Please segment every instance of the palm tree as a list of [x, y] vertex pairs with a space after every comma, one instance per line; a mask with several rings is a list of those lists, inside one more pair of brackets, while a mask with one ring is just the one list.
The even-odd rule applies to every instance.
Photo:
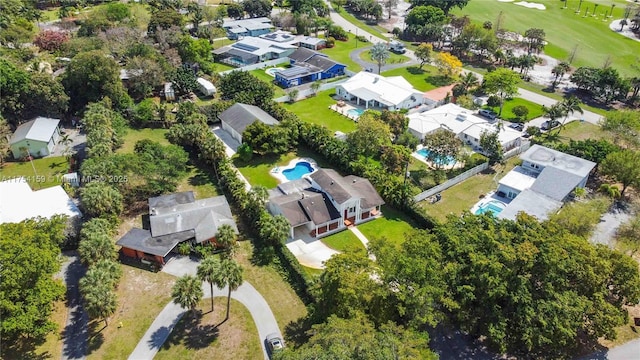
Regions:
[[259, 234], [261, 239], [271, 245], [282, 245], [290, 235], [290, 225], [287, 219], [283, 215], [272, 216], [268, 214], [261, 217], [259, 222], [260, 228]]
[[318, 81], [314, 81], [310, 86], [311, 91], [312, 90], [313, 95], [315, 95], [319, 89], [321, 85], [322, 84]]
[[204, 259], [197, 268], [197, 276], [201, 281], [208, 282], [210, 286], [211, 292], [211, 313], [214, 309], [213, 286], [215, 277], [220, 271], [220, 262], [215, 256], [210, 255], [204, 258]]
[[555, 76], [554, 80], [552, 84], [552, 88], [555, 88], [557, 84], [559, 79], [563, 79], [562, 78], [570, 69], [570, 65], [566, 62], [563, 61], [558, 64], [554, 66], [551, 72]]
[[102, 318], [105, 322], [105, 327], [108, 326], [108, 317], [114, 314], [117, 307], [117, 298], [113, 288], [112, 280], [106, 270], [94, 267], [80, 280], [79, 285], [80, 292], [84, 302], [84, 308], [90, 317], [95, 318]]
[[549, 130], [547, 133], [547, 137], [551, 136], [552, 132], [550, 131], [552, 126], [556, 119], [562, 117], [564, 114], [563, 109], [560, 103], [556, 103], [549, 107], [543, 106], [542, 105], [543, 115], [548, 118], [549, 118], [548, 125], [549, 123]]
[[460, 84], [464, 87], [465, 93], [469, 91], [472, 88], [478, 85], [478, 78], [475, 74], [471, 72], [467, 72], [460, 80]]
[[196, 276], [186, 275], [177, 279], [172, 291], [173, 302], [180, 305], [182, 308], [186, 308], [191, 310], [194, 315], [195, 313], [195, 307], [203, 296], [202, 283]]
[[378, 63], [378, 75], [381, 71], [381, 68], [386, 62], [390, 55], [386, 44], [381, 42], [374, 45], [370, 50], [370, 58]]
[[231, 292], [237, 290], [243, 281], [243, 268], [238, 263], [231, 259], [222, 259], [218, 271], [214, 277], [212, 282], [219, 288], [228, 287], [227, 311], [225, 320], [229, 319], [230, 299]]
[[236, 235], [235, 231], [231, 226], [227, 224], [222, 224], [218, 229], [216, 237], [216, 243], [220, 246], [225, 249], [225, 257], [232, 258], [235, 252], [236, 246]]
[[560, 106], [564, 115], [564, 119], [561, 125], [558, 129], [557, 133], [559, 134], [562, 128], [564, 127], [567, 120], [568, 116], [575, 112], [579, 112], [581, 114], [585, 113], [580, 106], [581, 102], [576, 96], [571, 95], [560, 102]]

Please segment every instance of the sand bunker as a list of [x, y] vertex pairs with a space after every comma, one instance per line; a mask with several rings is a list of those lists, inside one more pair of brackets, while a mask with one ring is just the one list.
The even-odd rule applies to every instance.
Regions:
[[546, 10], [546, 9], [545, 5], [539, 3], [535, 3], [523, 1], [521, 1], [513, 4], [517, 5], [524, 6], [524, 7], [536, 9], [541, 10]]

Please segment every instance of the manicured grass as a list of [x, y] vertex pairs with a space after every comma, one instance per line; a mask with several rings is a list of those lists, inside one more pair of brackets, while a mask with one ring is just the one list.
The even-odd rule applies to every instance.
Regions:
[[118, 306], [114, 314], [109, 320], [109, 326], [103, 329], [104, 321], [91, 321], [90, 326], [88, 359], [126, 359], [134, 349], [155, 318], [171, 300], [171, 290], [176, 278], [163, 272], [156, 273], [124, 265], [121, 265], [123, 272], [117, 291]]
[[362, 67], [350, 58], [350, 53], [358, 47], [363, 47], [368, 45], [366, 43], [358, 42], [356, 45], [355, 35], [349, 34], [349, 41], [340, 41], [336, 40], [334, 48], [326, 48], [321, 50], [321, 52], [325, 53], [332, 59], [347, 66], [347, 69], [357, 72], [362, 70]]
[[328, 108], [337, 102], [332, 97], [335, 93], [334, 89], [318, 92], [316, 96], [299, 101], [293, 104], [283, 104], [285, 108], [297, 114], [300, 119], [304, 121], [321, 125], [326, 127], [332, 131], [341, 131], [344, 133], [348, 133], [356, 129], [356, 123], [352, 120]]
[[198, 304], [195, 317], [191, 312], [187, 312], [176, 325], [174, 329], [154, 359], [184, 359], [188, 358], [203, 359], [257, 359], [262, 357], [261, 340], [258, 335], [258, 331], [251, 315], [244, 305], [233, 299], [231, 300], [229, 320], [224, 321], [226, 313], [226, 297], [215, 297], [214, 302], [214, 311], [210, 313], [211, 307], [210, 299], [204, 299]]
[[[559, 101], [563, 100], [564, 95], [559, 91], [552, 93], [546, 91], [547, 87], [543, 85], [527, 82], [521, 82], [519, 86], [521, 88], [547, 97], [552, 98]], [[600, 108], [584, 104], [580, 105], [583, 110], [590, 111], [597, 114], [605, 116], [607, 113], [607, 109]]]
[[605, 139], [612, 140], [612, 136], [608, 133], [602, 130], [600, 126], [586, 122], [575, 121], [571, 121], [562, 128], [560, 132], [560, 138], [562, 142], [567, 142], [571, 139], [578, 141], [588, 139]]
[[412, 221], [406, 215], [391, 207], [384, 205], [381, 210], [383, 215], [384, 216], [371, 221], [358, 225], [358, 229], [370, 240], [377, 238], [383, 238], [392, 243], [397, 244], [401, 244], [405, 239], [404, 234], [415, 227]]
[[[231, 70], [237, 69], [237, 68], [227, 64], [221, 63], [216, 62], [215, 64], [214, 62], [215, 69], [217, 72], [221, 72]], [[219, 43], [222, 41], [218, 41]]]
[[[495, 24], [498, 14], [502, 12], [503, 28], [521, 33], [530, 28], [540, 28], [545, 31], [546, 39], [549, 43], [545, 49], [546, 54], [561, 60], [566, 60], [577, 44], [576, 58], [571, 65], [575, 67], [584, 66], [601, 67], [610, 56], [613, 66], [624, 75], [631, 76], [634, 72], [632, 65], [637, 63], [637, 58], [640, 53], [640, 42], [625, 37], [610, 30], [609, 25], [612, 20], [624, 18], [624, 10], [628, 2], [620, 0], [603, 2], [598, 2], [597, 17], [590, 16], [583, 18], [585, 10], [589, 9], [589, 15], [594, 11], [594, 1], [583, 1], [580, 14], [574, 14], [580, 0], [568, 0], [568, 9], [563, 9], [564, 2], [555, 0], [538, 0], [535, 2], [544, 4], [547, 9], [543, 11], [519, 6], [512, 3], [493, 1], [471, 1], [462, 9], [452, 9], [451, 13], [457, 16], [467, 15], [474, 21], [481, 24], [485, 21], [490, 21]], [[617, 4], [613, 11], [613, 17], [603, 20], [602, 13], [609, 12], [611, 3]]]
[[158, 142], [162, 145], [170, 145], [169, 141], [166, 139], [165, 135], [168, 130], [166, 129], [155, 129], [146, 128], [142, 129], [128, 129], [127, 133], [124, 138], [123, 146], [115, 151], [118, 153], [133, 153], [136, 142], [140, 140], [147, 139]]
[[300, 265], [308, 276], [312, 278], [317, 278], [321, 276], [324, 271], [323, 269], [318, 269], [307, 267], [303, 265]]
[[193, 191], [196, 199], [201, 199], [220, 195], [216, 186], [216, 178], [213, 169], [205, 168], [200, 164], [197, 166], [191, 166], [188, 174], [178, 185], [177, 191], [181, 192], [184, 191]]
[[380, 28], [376, 25], [370, 25], [366, 23], [366, 21], [361, 20], [352, 14], [341, 8], [338, 9], [335, 5], [334, 9], [346, 20], [357, 27], [363, 29], [372, 35], [382, 39], [389, 39], [381, 33]]
[[[386, 64], [397, 64], [406, 62], [410, 60], [408, 57], [400, 54], [392, 53], [394, 52], [389, 52], [390, 56], [389, 57], [386, 61]], [[361, 53], [360, 54], [360, 58], [365, 61], [370, 62], [374, 64], [378, 64], [373, 60], [372, 59], [370, 54], [370, 50], [368, 50]]]
[[[307, 309], [302, 301], [296, 294], [292, 287], [285, 281], [280, 273], [274, 266], [268, 265], [263, 266], [257, 265], [260, 261], [255, 261], [254, 256], [254, 247], [250, 241], [241, 241], [235, 258], [243, 267], [243, 274], [244, 280], [248, 281], [265, 299], [269, 305], [278, 323], [280, 329], [284, 332], [285, 328], [292, 322], [294, 322], [307, 315]], [[259, 357], [243, 357], [246, 359], [256, 359]]]
[[359, 239], [349, 230], [345, 230], [338, 233], [322, 238], [321, 241], [329, 247], [335, 250], [342, 252], [362, 252], [366, 251], [365, 247]]
[[314, 159], [320, 167], [330, 167], [319, 154], [302, 147], [294, 151], [286, 154], [276, 155], [269, 155], [263, 156], [255, 155], [249, 162], [243, 162], [237, 157], [233, 159], [234, 164], [251, 185], [260, 185], [269, 189], [277, 186], [278, 182], [276, 178], [271, 175], [271, 170], [277, 166], [285, 166], [293, 159], [297, 157], [308, 157]]
[[267, 74], [264, 69], [258, 69], [250, 71], [250, 73], [262, 81], [270, 85], [274, 90], [274, 98], [277, 98], [286, 95], [286, 94], [285, 90], [278, 86], [274, 84], [274, 80], [275, 78]]
[[[506, 101], [505, 100], [502, 113], [501, 118], [505, 120], [518, 122], [519, 120], [512, 110], [515, 106], [524, 106], [528, 108], [529, 112], [525, 118], [525, 122], [544, 115], [543, 114], [542, 106], [522, 98], [514, 98]], [[485, 106], [485, 108], [490, 109], [498, 113], [499, 111], [499, 107], [493, 107]]]
[[64, 156], [51, 157], [36, 159], [29, 161], [22, 161], [8, 162], [0, 167], [0, 181], [3, 181], [19, 177], [23, 177], [29, 184], [33, 190], [37, 190], [54, 186], [61, 185], [61, 177], [69, 171], [69, 164], [67, 160]]
[[401, 76], [407, 80], [415, 89], [422, 91], [428, 91], [443, 86], [451, 84], [454, 80], [445, 77], [440, 74], [436, 67], [429, 65], [424, 65], [421, 70], [418, 66], [409, 66], [407, 67], [394, 69], [382, 72], [381, 75], [386, 76]]
[[427, 212], [430, 215], [443, 222], [449, 214], [458, 216], [464, 211], [470, 211], [471, 207], [480, 199], [479, 196], [497, 189], [497, 181], [505, 175], [520, 161], [518, 157], [513, 157], [507, 161], [505, 165], [499, 165], [495, 166], [495, 171], [486, 171], [470, 178], [448, 189], [441, 192], [443, 198], [435, 204], [431, 204], [426, 200], [419, 203]]

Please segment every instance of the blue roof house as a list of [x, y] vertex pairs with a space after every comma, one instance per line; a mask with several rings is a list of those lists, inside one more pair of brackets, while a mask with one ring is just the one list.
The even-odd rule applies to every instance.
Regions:
[[290, 62], [292, 66], [284, 70], [279, 71], [275, 73], [275, 80], [281, 87], [286, 88], [300, 85], [306, 83], [338, 76], [344, 75], [345, 71], [346, 65], [338, 63], [330, 59], [327, 55], [305, 48], [299, 48], [289, 55]]

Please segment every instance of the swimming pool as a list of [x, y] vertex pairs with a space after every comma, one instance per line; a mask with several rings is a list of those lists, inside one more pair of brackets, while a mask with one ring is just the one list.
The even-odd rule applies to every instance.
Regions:
[[303, 161], [298, 161], [293, 168], [289, 168], [282, 171], [282, 173], [286, 178], [288, 180], [296, 180], [302, 178], [302, 176], [306, 174], [311, 173], [316, 170], [312, 166], [309, 162]]
[[488, 212], [494, 215], [498, 214], [506, 207], [505, 204], [501, 202], [496, 200], [492, 200], [480, 206], [475, 212], [476, 215], [485, 214], [483, 213], [488, 213]]
[[276, 72], [284, 70], [284, 68], [279, 67], [275, 67], [273, 68], [269, 68], [265, 70], [265, 74], [266, 73], [271, 76], [274, 77]]
[[364, 110], [359, 109], [355, 108], [351, 108], [353, 109], [349, 109], [347, 112], [348, 115], [359, 117], [360, 116], [364, 113]]
[[[435, 162], [441, 165], [453, 165], [456, 163], [456, 159], [452, 157], [449, 156], [442, 159], [436, 159]], [[426, 159], [429, 160], [428, 155], [429, 157], [430, 151], [430, 150], [426, 148], [421, 148], [423, 149], [418, 150], [417, 153], [422, 156]]]

